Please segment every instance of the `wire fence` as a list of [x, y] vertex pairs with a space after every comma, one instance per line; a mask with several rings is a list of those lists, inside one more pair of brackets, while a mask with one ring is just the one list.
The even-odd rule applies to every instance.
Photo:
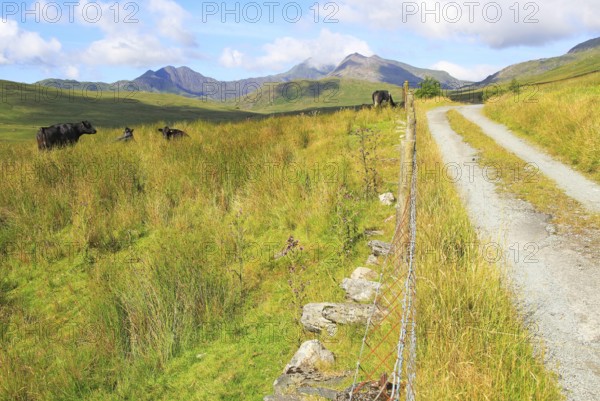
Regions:
[[398, 400], [414, 401], [416, 394], [416, 273], [415, 257], [417, 225], [416, 220], [417, 184], [416, 121], [414, 107], [414, 97], [405, 84], [405, 92], [407, 116], [407, 126], [406, 135], [403, 141], [396, 224], [390, 250], [383, 262], [379, 281], [380, 285], [374, 301], [373, 311], [367, 323], [356, 367], [353, 384], [347, 398], [351, 401]]

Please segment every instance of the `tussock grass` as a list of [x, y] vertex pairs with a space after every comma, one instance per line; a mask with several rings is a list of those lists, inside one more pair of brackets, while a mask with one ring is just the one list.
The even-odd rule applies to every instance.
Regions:
[[[105, 129], [95, 136], [85, 136], [75, 147], [39, 154], [33, 142], [0, 146], [0, 154], [6, 166], [0, 185], [0, 400], [258, 400], [272, 391], [271, 384], [292, 356], [299, 342], [315, 337], [299, 328], [297, 302], [343, 301], [340, 281], [363, 263], [369, 253], [363, 233], [365, 229], [383, 229], [385, 240], [392, 236], [394, 208], [382, 207], [376, 199], [366, 197], [357, 128], [376, 131], [377, 158], [370, 161], [377, 172], [377, 192], [397, 191], [398, 155], [397, 110], [383, 109], [281, 117], [235, 123], [190, 122], [176, 126], [190, 133], [190, 140], [164, 142], [154, 126], [135, 126], [136, 143], [113, 143], [121, 131]], [[527, 332], [523, 328], [497, 270], [483, 259], [472, 227], [450, 182], [422, 179], [419, 183], [419, 398], [426, 400], [463, 399], [560, 399], [553, 378], [533, 355]], [[348, 326], [333, 338], [321, 338], [337, 356], [335, 371], [353, 369], [364, 328]], [[432, 168], [441, 160], [424, 124], [419, 124], [419, 166]], [[279, 259], [272, 257], [283, 249], [290, 235], [300, 242], [293, 252]], [[425, 122], [424, 110], [432, 104], [419, 102], [419, 120]]]
[[517, 134], [540, 146], [543, 150], [575, 168], [600, 183], [600, 117], [597, 111], [600, 107], [600, 72], [582, 77], [548, 84], [526, 87], [521, 95], [506, 94], [487, 103], [484, 110], [489, 117], [506, 125]]
[[[216, 392], [223, 399], [254, 399], [269, 392], [272, 380], [288, 361], [298, 341], [307, 336], [297, 327], [297, 309], [291, 310], [292, 292], [288, 284], [292, 264], [305, 266], [299, 281], [305, 283], [306, 300], [317, 301], [322, 296], [341, 297], [337, 285], [358, 258], [366, 258], [367, 247], [358, 241], [364, 228], [376, 225], [382, 216], [368, 211], [378, 201], [363, 196], [354, 129], [368, 126], [391, 132], [392, 110], [359, 112], [345, 111], [327, 115], [302, 115], [233, 123], [187, 122], [177, 126], [191, 134], [190, 140], [165, 142], [154, 126], [135, 126], [136, 143], [114, 143], [121, 131], [104, 128], [94, 136], [84, 136], [75, 147], [40, 153], [33, 142], [0, 145], [4, 169], [0, 187], [0, 284], [0, 399], [149, 399], [172, 398], [171, 384], [163, 388], [159, 382], [177, 374], [170, 371], [183, 364], [185, 374], [199, 368], [198, 398], [205, 400]], [[296, 258], [273, 259], [292, 234], [304, 249]], [[392, 148], [393, 137], [387, 135], [378, 145]], [[237, 382], [225, 390], [219, 383]], [[381, 190], [394, 187], [380, 181]], [[397, 169], [391, 164], [380, 169]], [[246, 364], [254, 369], [239, 369]]]

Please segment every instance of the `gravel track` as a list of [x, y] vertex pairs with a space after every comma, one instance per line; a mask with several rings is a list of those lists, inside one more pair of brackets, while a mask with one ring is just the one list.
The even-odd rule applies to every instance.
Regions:
[[507, 194], [499, 194], [486, 172], [473, 162], [478, 153], [450, 128], [446, 115], [447, 110], [456, 109], [467, 118], [480, 126], [486, 134], [527, 162], [536, 163], [542, 173], [555, 180], [558, 186], [592, 210], [600, 210], [600, 190], [596, 185], [572, 170], [525, 143], [504, 127], [484, 117], [481, 113], [481, 106], [438, 107], [427, 114], [430, 131], [442, 153], [444, 162], [463, 167], [462, 172], [453, 178], [472, 221], [477, 228], [482, 246], [500, 251], [507, 268], [507, 275], [513, 284], [526, 322], [544, 343], [547, 366], [559, 373], [559, 380], [569, 400], [584, 401], [600, 401], [600, 250], [594, 245], [600, 237], [599, 233], [569, 234], [567, 230], [556, 230], [549, 222], [549, 217], [538, 212], [528, 203]]

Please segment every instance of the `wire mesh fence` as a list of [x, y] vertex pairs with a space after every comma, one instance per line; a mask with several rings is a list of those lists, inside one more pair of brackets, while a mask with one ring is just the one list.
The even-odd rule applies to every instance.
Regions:
[[374, 301], [373, 313], [367, 323], [356, 368], [353, 385], [347, 398], [349, 401], [402, 400], [410, 401], [415, 400], [416, 360], [416, 267], [414, 259], [416, 242], [417, 158], [415, 137], [416, 123], [414, 108], [414, 96], [406, 89], [407, 130], [403, 146], [403, 159], [399, 183], [399, 190], [396, 225], [389, 253], [383, 262], [380, 277], [380, 286]]

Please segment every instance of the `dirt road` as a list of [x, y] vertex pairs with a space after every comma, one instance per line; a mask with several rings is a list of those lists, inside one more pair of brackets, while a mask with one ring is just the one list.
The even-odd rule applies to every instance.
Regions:
[[453, 108], [480, 126], [485, 133], [526, 161], [537, 164], [542, 173], [555, 180], [558, 186], [591, 210], [600, 211], [600, 190], [596, 185], [582, 177], [576, 177], [577, 173], [529, 146], [504, 127], [489, 120], [481, 114], [481, 106], [438, 107], [427, 114], [430, 130], [442, 153], [445, 163], [460, 167], [462, 171], [452, 177], [457, 186], [482, 243], [488, 243], [501, 252], [507, 265], [507, 273], [514, 283], [527, 323], [538, 328], [537, 333], [546, 345], [546, 360], [548, 367], [559, 372], [561, 383], [569, 400], [584, 401], [599, 401], [600, 395], [600, 253], [585, 235], [557, 234], [546, 215], [536, 212], [529, 203], [497, 192], [493, 181], [488, 178], [489, 174], [473, 162], [477, 157], [477, 152], [450, 128], [445, 112]]

